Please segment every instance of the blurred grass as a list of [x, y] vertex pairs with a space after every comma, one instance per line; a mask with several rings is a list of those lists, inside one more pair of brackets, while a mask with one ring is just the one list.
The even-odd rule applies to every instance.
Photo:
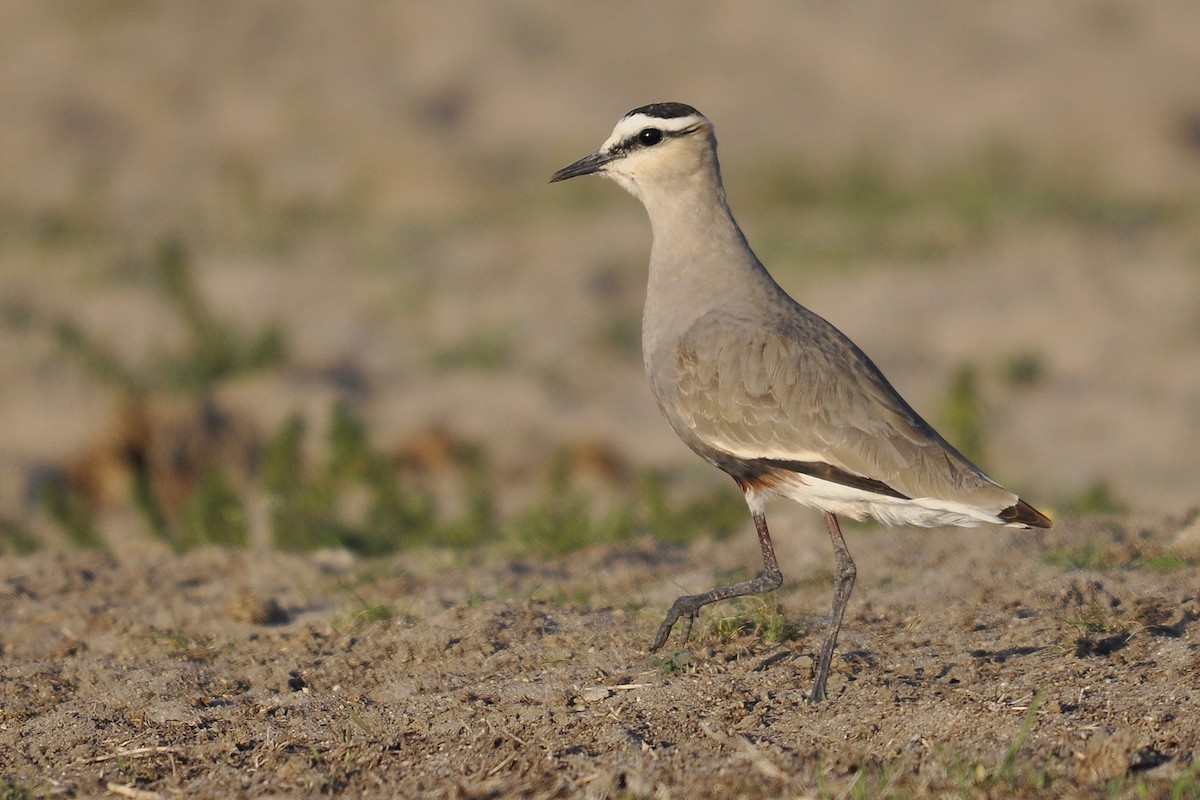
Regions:
[[102, 385], [130, 394], [165, 392], [180, 394], [206, 394], [222, 382], [243, 374], [257, 372], [281, 365], [286, 357], [286, 340], [281, 327], [269, 325], [248, 337], [238, 333], [231, 324], [221, 319], [199, 290], [189, 256], [180, 241], [170, 239], [161, 243], [149, 261], [150, 272], [155, 286], [181, 322], [186, 335], [185, 343], [175, 352], [159, 351], [142, 370], [123, 364], [112, 347], [92, 336], [69, 319], [55, 320], [50, 329], [59, 348]]
[[[307, 420], [294, 414], [260, 443], [241, 441], [237, 423], [211, 399], [222, 384], [243, 374], [278, 368], [287, 357], [283, 332], [272, 325], [248, 336], [239, 334], [205, 301], [197, 286], [186, 251], [176, 241], [166, 241], [149, 260], [150, 274], [188, 336], [176, 351], [159, 353], [148, 366], [126, 366], [110, 347], [67, 319], [56, 322], [50, 330], [60, 348], [102, 385], [125, 397], [126, 416], [117, 420], [116, 434], [72, 468], [64, 469], [63, 478], [45, 482], [42, 506], [75, 546], [94, 547], [104, 544], [96, 526], [98, 500], [90, 494], [114, 469], [128, 476], [128, 504], [140, 513], [150, 533], [183, 550], [205, 545], [245, 547], [251, 538], [247, 509], [260, 491], [267, 497], [271, 542], [277, 549], [302, 552], [339, 547], [370, 558], [412, 547], [438, 545], [464, 549], [494, 543], [544, 555], [651, 534], [669, 541], [685, 541], [706, 533], [726, 535], [745, 519], [745, 507], [733, 491], [677, 500], [663, 475], [646, 474], [624, 493], [611, 492], [603, 499], [578, 487], [565, 454], [551, 460], [539, 496], [508, 520], [497, 519], [493, 472], [481, 447], [456, 447], [452, 466], [462, 510], [451, 515], [438, 508], [432, 491], [414, 482], [372, 438], [364, 421], [344, 402], [332, 406], [324, 443], [309, 443]], [[491, 330], [474, 333], [434, 355], [436, 367], [500, 370], [508, 364], [514, 343], [509, 332]], [[193, 400], [194, 411], [181, 431], [162, 426], [149, 409], [161, 395], [182, 395]], [[7, 549], [33, 548], [37, 543], [13, 528], [4, 530]], [[239, 453], [252, 454], [251, 476], [244, 475]], [[165, 463], [155, 453], [167, 450]]]
[[960, 160], [917, 176], [899, 176], [881, 155], [866, 154], [856, 161], [830, 169], [792, 159], [765, 162], [753, 167], [733, 186], [733, 193], [747, 208], [740, 214], [755, 221], [761, 235], [754, 237], [763, 258], [776, 265], [791, 262], [847, 266], [875, 259], [936, 261], [980, 244], [1007, 225], [1053, 223], [1128, 234], [1154, 225], [1188, 224], [1199, 210], [1195, 201], [1171, 201], [1118, 194], [1067, 172], [1054, 174], [1034, 169], [1014, 144], [987, 143]]
[[85, 498], [71, 491], [67, 485], [56, 481], [45, 484], [41, 491], [40, 502], [50, 517], [61, 529], [70, 543], [79, 547], [88, 548], [100, 546], [102, 542], [94, 524], [94, 511]]
[[[268, 500], [269, 538], [275, 548], [297, 552], [339, 547], [369, 558], [424, 545], [465, 549], [491, 545], [545, 556], [647, 535], [666, 542], [687, 542], [703, 535], [726, 536], [746, 522], [746, 508], [735, 492], [716, 490], [684, 496], [664, 473], [644, 472], [624, 488], [596, 493], [580, 486], [565, 453], [548, 462], [539, 493], [523, 508], [501, 520], [497, 512], [495, 476], [482, 447], [456, 447], [452, 472], [459, 504], [453, 514], [440, 507], [431, 490], [398, 467], [395, 458], [373, 441], [365, 422], [344, 402], [332, 406], [324, 443], [309, 443], [307, 420], [297, 415], [285, 421], [257, 447], [250, 479], [234, 470], [221, 446], [201, 447], [186, 465], [185, 495], [168, 508], [145, 452], [120, 452], [132, 471], [128, 502], [140, 512], [150, 532], [181, 550], [211, 544], [244, 548], [252, 537], [247, 511], [261, 491]], [[181, 394], [193, 399], [201, 417], [198, 436], [223, 436], [229, 425], [210, 397], [221, 384], [242, 374], [278, 368], [287, 357], [283, 333], [271, 325], [250, 336], [239, 335], [201, 297], [185, 250], [170, 240], [159, 247], [150, 262], [152, 275], [189, 335], [178, 351], [158, 354], [151, 365], [137, 370], [122, 363], [113, 350], [65, 319], [51, 327], [57, 344], [103, 384], [133, 399], [139, 425], [149, 424], [143, 408], [157, 394]], [[986, 423], [978, 368], [961, 365], [949, 385], [938, 426], [968, 458], [982, 461], [986, 450]], [[75, 546], [94, 547], [104, 544], [95, 524], [96, 507], [66, 481], [51, 481], [43, 491], [43, 507]], [[443, 368], [504, 369], [511, 357], [515, 339], [506, 331], [477, 331], [435, 355], [434, 364]], [[1090, 514], [1123, 510], [1106, 483], [1097, 481], [1063, 505], [1070, 512]], [[1015, 354], [999, 375], [1011, 385], [1030, 385], [1041, 379], [1043, 368], [1036, 352]], [[11, 525], [2, 530], [6, 550], [29, 550], [38, 542]], [[610, 336], [612, 349], [635, 347], [627, 320]]]
[[[168, 517], [145, 482], [133, 482], [130, 502], [143, 512], [149, 532], [168, 541], [179, 551], [206, 545], [246, 547], [251, 539], [247, 511], [261, 490], [267, 501], [271, 545], [282, 551], [307, 552], [324, 549], [344, 549], [363, 557], [383, 556], [417, 547], [494, 548], [539, 556], [557, 555], [586, 547], [652, 536], [662, 541], [684, 543], [706, 535], [726, 537], [746, 521], [748, 515], [740, 496], [732, 490], [702, 491], [684, 495], [666, 475], [646, 471], [627, 488], [611, 487], [601, 492], [583, 489], [565, 452], [548, 463], [540, 492], [520, 509], [502, 520], [497, 512], [495, 476], [481, 447], [462, 447], [449, 471], [461, 501], [452, 512], [440, 507], [434, 495], [372, 440], [367, 426], [344, 402], [332, 406], [324, 443], [310, 443], [307, 422], [297, 414], [284, 421], [265, 443], [256, 482], [237, 484], [219, 463], [206, 464], [175, 518]], [[105, 543], [95, 528], [96, 509], [81, 495], [67, 491], [65, 485], [53, 484], [56, 491], [46, 506], [72, 543], [81, 547], [100, 547]], [[13, 525], [0, 526], [0, 544], [16, 553], [34, 549], [41, 543]]]
[[642, 343], [641, 317], [640, 311], [636, 313], [628, 312], [615, 314], [604, 324], [595, 336], [596, 343], [600, 348], [618, 356], [630, 359], [640, 358]]
[[12, 520], [0, 517], [0, 555], [22, 555], [35, 551], [39, 545], [38, 539], [23, 526]]
[[1012, 386], [1025, 387], [1032, 387], [1043, 381], [1046, 376], [1047, 367], [1041, 354], [1031, 351], [1025, 351], [1013, 355], [1004, 366], [1003, 375], [1006, 381]]
[[34, 796], [33, 792], [20, 784], [11, 781], [7, 778], [0, 778], [0, 800], [28, 800]]
[[940, 423], [937, 427], [951, 444], [970, 460], [978, 464], [986, 460], [985, 414], [979, 384], [978, 370], [970, 364], [960, 366], [954, 373], [939, 415]]
[[178, 537], [174, 544], [178, 549], [185, 550], [204, 545], [243, 547], [249, 542], [249, 527], [243, 500], [225, 471], [220, 465], [210, 464], [204, 467], [196, 487], [182, 509]]
[[[167, 238], [147, 260], [148, 271], [161, 296], [180, 321], [186, 340], [175, 350], [157, 352], [147, 365], [131, 366], [122, 362], [113, 348], [68, 319], [58, 319], [47, 325], [53, 342], [92, 378], [121, 397], [120, 411], [106, 442], [84, 455], [58, 479], [46, 481], [41, 490], [41, 505], [75, 545], [89, 547], [101, 544], [94, 520], [100, 499], [90, 495], [104, 482], [104, 469], [124, 471], [128, 477], [129, 505], [141, 514], [151, 532], [181, 550], [205, 544], [245, 545], [249, 533], [243, 498], [229, 472], [229, 451], [240, 432], [211, 397], [220, 385], [236, 377], [278, 367], [287, 356], [283, 330], [272, 324], [246, 337], [218, 315], [199, 290], [188, 253], [179, 241]], [[169, 395], [191, 398], [192, 415], [183, 429], [172, 431], [158, 424], [149, 410], [158, 398]], [[189, 486], [179, 508], [164, 508], [164, 494], [177, 485]], [[165, 460], [169, 474], [156, 474]]]
[[[438, 507], [429, 491], [408, 483], [346, 406], [333, 408], [325, 463], [310, 464], [306, 456], [307, 422], [296, 416], [266, 438], [258, 475], [270, 500], [271, 540], [282, 549], [342, 547], [370, 556], [426, 543], [470, 548], [491, 542], [547, 554], [647, 534], [666, 541], [687, 541], [705, 532], [723, 536], [744, 522], [745, 510], [736, 493], [719, 491], [682, 499], [662, 474], [643, 474], [623, 498], [598, 497], [578, 487], [561, 463], [548, 464], [538, 499], [508, 519], [497, 519], [493, 473], [481, 449], [457, 466], [464, 511], [451, 515]], [[1015, 149], [995, 144], [937, 172], [906, 179], [895, 176], [883, 159], [869, 157], [826, 172], [794, 160], [760, 164], [738, 182], [754, 191], [739, 194], [752, 214], [765, 220], [767, 246], [786, 249], [801, 259], [860, 263], [873, 256], [930, 259], [970, 246], [1008, 224], [1063, 223], [1123, 232], [1193, 219], [1196, 208], [1180, 200], [1173, 204], [1113, 195], [1085, 182], [1031, 171]], [[201, 399], [232, 378], [284, 366], [288, 351], [286, 333], [273, 323], [245, 333], [221, 317], [199, 290], [188, 253], [178, 240], [165, 239], [145, 261], [146, 271], [180, 321], [185, 336], [181, 345], [136, 368], [122, 363], [113, 349], [67, 318], [49, 326], [59, 346], [105, 387], [142, 398], [166, 393]], [[240, 247], [279, 247], [302, 231], [306, 237], [335, 233], [354, 221], [371, 229], [366, 238], [397, 230], [374, 218], [371, 183], [351, 181], [323, 199], [302, 201], [269, 186], [247, 165], [230, 164], [222, 185], [227, 201], [218, 236]], [[243, 546], [250, 535], [246, 509], [254, 497], [222, 463], [201, 463], [182, 509], [164, 509], [145, 473], [134, 476], [131, 499], [152, 532], [182, 549], [208, 543]], [[400, 238], [409, 244], [387, 245], [385, 262], [395, 261], [397, 249], [437, 240], [465, 227], [494, 228], [553, 213], [588, 214], [626, 202], [620, 195], [581, 190], [555, 194], [531, 189], [516, 198], [482, 192], [456, 209], [405, 221]], [[938, 426], [972, 460], [986, 460], [987, 431], [979, 368], [963, 364], [948, 387]], [[431, 364], [438, 369], [505, 370], [512, 364], [519, 341], [510, 329], [479, 329], [431, 353]], [[71, 541], [86, 548], [100, 544], [91, 507], [61, 485], [46, 491], [43, 505]], [[57, 247], [83, 246], [115, 232], [87, 221], [96, 210], [84, 204], [77, 221], [67, 212], [30, 229]], [[598, 347], [623, 356], [638, 350], [638, 318], [630, 313], [595, 332]], [[1102, 480], [1062, 505], [1071, 513], [1109, 513], [1126, 507]], [[1021, 352], [1002, 367], [1002, 377], [1010, 386], [1033, 386], [1044, 378], [1045, 366], [1038, 352]], [[9, 532], [10, 548], [36, 544]], [[24, 318], [22, 309], [12, 308], [9, 316]]]
[[1079, 516], [1123, 514], [1129, 511], [1129, 505], [1117, 496], [1107, 480], [1098, 478], [1086, 485], [1076, 494], [1063, 500], [1062, 508], [1066, 513]]
[[578, 549], [591, 544], [609, 544], [630, 538], [636, 525], [633, 504], [622, 502], [611, 503], [608, 509], [597, 508], [597, 504], [572, 485], [569, 461], [565, 454], [559, 454], [551, 461], [540, 497], [517, 515], [505, 529], [506, 535], [521, 548], [530, 552], [556, 554]]
[[[539, 496], [506, 521], [497, 519], [493, 472], [481, 447], [457, 447], [452, 465], [462, 509], [452, 515], [441, 510], [428, 489], [416, 484], [372, 438], [364, 421], [344, 402], [332, 406], [324, 443], [309, 443], [307, 420], [295, 414], [263, 441], [254, 480], [235, 480], [220, 443], [191, 454], [184, 473], [166, 476], [173, 485], [185, 484], [184, 496], [171, 507], [166, 505], [149, 447], [168, 432], [142, 430], [154, 422], [145, 410], [151, 396], [169, 391], [194, 395], [205, 423], [199, 429], [199, 436], [218, 436], [226, 423], [208, 398], [220, 383], [244, 371], [270, 368], [282, 354], [281, 349], [244, 347], [200, 300], [182, 252], [166, 247], [157, 258], [170, 303], [194, 334], [180, 355], [158, 359], [154, 369], [137, 371], [124, 366], [106, 346], [66, 322], [55, 327], [58, 343], [101, 382], [120, 393], [131, 395], [136, 442], [118, 437], [114, 458], [129, 474], [128, 503], [141, 513], [149, 532], [184, 550], [203, 545], [246, 546], [251, 536], [247, 510], [259, 490], [267, 496], [271, 543], [278, 549], [303, 552], [339, 547], [369, 558], [417, 546], [467, 548], [493, 544], [539, 554], [559, 553], [650, 533], [670, 541], [685, 541], [707, 533], [726, 535], [745, 519], [745, 510], [733, 491], [676, 500], [664, 475], [646, 473], [627, 492], [608, 492], [604, 499], [577, 486], [565, 453], [550, 462]], [[99, 511], [84, 482], [81, 487], [65, 479], [47, 482], [42, 505], [72, 543], [85, 548], [104, 544], [94, 522]], [[446, 364], [498, 368], [491, 349], [481, 361], [472, 340]], [[37, 542], [5, 528], [6, 549], [32, 549]], [[104, 462], [91, 454], [81, 463]]]
[[363, 423], [341, 403], [333, 408], [328, 437], [328, 455], [325, 463], [309, 468], [304, 457], [305, 422], [298, 415], [288, 419], [268, 445], [262, 471], [263, 487], [270, 502], [272, 543], [279, 549], [304, 552], [324, 548], [342, 547], [365, 556], [383, 555], [420, 542], [426, 542], [437, 527], [437, 518], [431, 496], [402, 486], [399, 475], [383, 453], [369, 443]]
[[647, 534], [659, 541], [686, 543], [706, 534], [721, 538], [729, 535], [749, 517], [742, 498], [736, 492], [718, 490], [677, 498], [665, 475], [649, 470], [640, 475], [632, 492], [603, 501], [584, 492], [574, 485], [566, 456], [561, 454], [549, 466], [542, 495], [522, 511], [504, 529], [505, 536], [524, 550], [544, 555], [561, 553], [595, 544], [616, 543]]
[[1077, 548], [1048, 550], [1043, 556], [1043, 561], [1048, 564], [1065, 569], [1106, 572], [1145, 569], [1152, 571], [1165, 572], [1192, 567], [1200, 563], [1200, 559], [1185, 556], [1160, 547], [1148, 546], [1129, 548], [1108, 543], [1100, 544], [1093, 543]]
[[185, 325], [189, 340], [178, 354], [162, 354], [155, 370], [165, 387], [174, 391], [201, 393], [209, 391], [218, 383], [240, 374], [256, 372], [281, 364], [286, 356], [286, 342], [282, 331], [277, 325], [269, 325], [248, 339], [240, 336], [231, 325], [220, 319], [201, 295], [186, 251], [179, 241], [171, 240], [161, 245], [155, 259], [156, 275], [160, 287]]
[[440, 346], [432, 353], [432, 362], [435, 367], [445, 370], [456, 369], [475, 369], [483, 371], [499, 371], [511, 365], [516, 344], [514, 335], [508, 330], [487, 329], [475, 331], [460, 340]]

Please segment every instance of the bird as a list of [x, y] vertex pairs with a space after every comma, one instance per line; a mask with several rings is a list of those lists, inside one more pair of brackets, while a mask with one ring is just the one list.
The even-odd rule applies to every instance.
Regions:
[[786, 294], [755, 255], [727, 204], [713, 123], [693, 107], [680, 102], [661, 102], [637, 107], [623, 116], [601, 148], [552, 174], [551, 183], [591, 174], [611, 179], [643, 203], [653, 231], [642, 331], [643, 358], [652, 393], [671, 428], [691, 450], [732, 477], [744, 494], [759, 540], [764, 570], [755, 578], [676, 598], [658, 630], [650, 652], [662, 648], [681, 619], [680, 641], [685, 644], [702, 607], [726, 599], [771, 591], [783, 583], [765, 516], [766, 499], [777, 495], [823, 512], [835, 559], [833, 605], [814, 673], [810, 702], [824, 701], [832, 658], [857, 573], [837, 517], [919, 526], [975, 526], [988, 523], [1017, 528], [1051, 528], [1051, 519], [989, 477], [944, 439], [905, 401], [870, 358], [839, 329]]

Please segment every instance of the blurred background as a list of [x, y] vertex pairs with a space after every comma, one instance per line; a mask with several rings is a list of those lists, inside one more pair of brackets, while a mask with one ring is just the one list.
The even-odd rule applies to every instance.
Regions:
[[917, 409], [996, 477], [1056, 516], [1152, 509], [1181, 514], [1200, 502], [1200, 5], [1188, 2], [837, 3], [819, 2], [562, 4], [539, 0], [478, 3], [60, 2], [0, 5], [0, 550], [17, 551], [61, 540], [87, 544], [158, 535], [177, 545], [264, 540], [299, 548], [345, 545], [383, 552], [404, 540], [473, 541], [571, 528], [581, 539], [746, 525], [736, 491], [679, 443], [660, 418], [642, 374], [639, 335], [650, 230], [638, 202], [599, 179], [548, 186], [552, 171], [595, 149], [629, 108], [668, 99], [694, 104], [716, 124], [730, 203], [756, 251], [786, 290], [858, 341]]

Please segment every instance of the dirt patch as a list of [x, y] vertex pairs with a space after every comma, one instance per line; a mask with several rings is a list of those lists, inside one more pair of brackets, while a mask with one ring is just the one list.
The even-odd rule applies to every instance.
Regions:
[[[1123, 796], [1187, 785], [1200, 738], [1200, 568], [1183, 561], [1164, 571], [1127, 559], [1080, 569], [1058, 564], [1065, 552], [1166, 552], [1185, 520], [1068, 522], [1052, 533], [851, 530], [860, 576], [830, 683], [830, 701], [814, 706], [805, 702], [829, 596], [827, 566], [794, 575], [764, 603], [710, 607], [688, 647], [650, 658], [644, 649], [674, 593], [699, 589], [754, 565], [751, 536], [672, 549], [647, 542], [548, 560], [468, 557], [427, 551], [386, 561], [354, 562], [335, 553], [304, 557], [212, 549], [177, 557], [150, 545], [121, 552], [44, 553], [3, 563], [0, 704], [0, 777], [32, 795], [81, 796], [137, 791], [212, 796], [350, 792], [362, 796], [597, 796], [660, 797], [884, 796], [910, 792], [1013, 796]], [[816, 520], [802, 532], [781, 536], [780, 549], [827, 549]], [[779, 608], [785, 621], [782, 641], [767, 641], [752, 620]]]

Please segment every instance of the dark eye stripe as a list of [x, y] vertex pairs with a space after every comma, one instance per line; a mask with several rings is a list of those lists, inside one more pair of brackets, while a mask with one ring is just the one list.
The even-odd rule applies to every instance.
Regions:
[[[702, 124], [698, 123], [680, 130], [668, 130], [652, 127], [644, 128], [636, 134], [623, 141], [614, 150], [627, 151], [635, 148], [653, 146], [667, 139], [688, 135], [695, 132], [701, 128]], [[658, 138], [652, 142], [645, 141], [642, 137], [651, 132], [657, 134]]]

